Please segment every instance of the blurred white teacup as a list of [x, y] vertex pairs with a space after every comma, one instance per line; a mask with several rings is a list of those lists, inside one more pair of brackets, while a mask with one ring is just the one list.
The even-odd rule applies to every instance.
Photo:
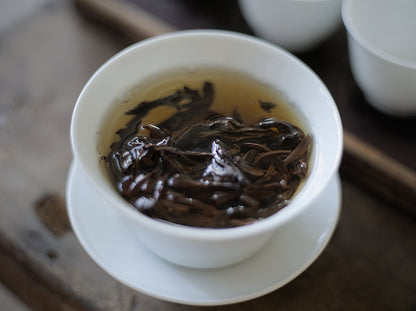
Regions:
[[341, 22], [341, 8], [342, 0], [239, 0], [241, 11], [244, 17], [255, 33], [255, 34], [284, 48], [293, 52], [303, 52], [311, 49], [315, 47], [330, 36], [338, 27]]
[[342, 10], [342, 17], [348, 33], [348, 38], [350, 62], [353, 75], [358, 85], [361, 89], [369, 103], [382, 112], [397, 116], [405, 116], [416, 115], [416, 0], [344, 0]]

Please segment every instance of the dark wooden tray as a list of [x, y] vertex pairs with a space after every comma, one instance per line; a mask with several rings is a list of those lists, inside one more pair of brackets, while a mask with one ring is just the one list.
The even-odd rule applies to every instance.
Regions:
[[[344, 157], [341, 168], [343, 176], [351, 178], [377, 195], [416, 216], [416, 118], [398, 119], [381, 114], [370, 107], [352, 78], [348, 61], [345, 29], [341, 27], [336, 34], [313, 51], [297, 55], [318, 74], [331, 91], [340, 111], [345, 131]], [[85, 15], [111, 28], [117, 33], [131, 41], [136, 41], [144, 38], [179, 29], [202, 28], [210, 28], [225, 29], [253, 34], [240, 14], [237, 1], [233, 1], [153, 0], [131, 0], [127, 1], [107, 0], [74, 0], [78, 7]]]
[[[158, 310], [181, 311], [211, 310], [222, 311], [271, 310], [350, 310], [405, 311], [416, 310], [416, 220], [408, 215], [414, 211], [414, 174], [408, 161], [389, 152], [414, 155], [414, 145], [407, 129], [415, 129], [409, 122], [393, 122], [384, 129], [382, 120], [392, 120], [376, 113], [366, 106], [350, 75], [345, 50], [345, 33], [343, 29], [316, 50], [299, 56], [321, 76], [333, 94], [340, 108], [346, 130], [345, 153], [342, 169], [342, 213], [334, 235], [325, 250], [307, 270], [287, 285], [265, 296], [238, 304], [208, 308], [189, 306], [162, 301], [133, 290], [114, 279], [99, 267], [87, 254], [72, 231], [66, 215], [65, 190], [67, 171], [72, 159], [68, 134], [72, 109], [80, 90], [100, 64], [132, 41], [179, 28], [222, 28], [252, 33], [239, 15], [235, 0], [139, 0], [132, 2], [117, 0], [52, 0], [21, 24], [1, 34], [0, 69], [0, 279], [34, 310]], [[385, 148], [377, 144], [379, 136], [398, 145], [394, 148]], [[379, 119], [380, 135], [374, 138], [369, 128], [376, 127], [374, 119]], [[92, 19], [114, 29], [113, 34]], [[360, 120], [367, 118], [371, 120], [364, 127]], [[334, 56], [333, 50], [341, 50], [340, 56]], [[80, 17], [80, 11], [88, 15], [86, 19]], [[81, 11], [74, 9], [75, 2]]]

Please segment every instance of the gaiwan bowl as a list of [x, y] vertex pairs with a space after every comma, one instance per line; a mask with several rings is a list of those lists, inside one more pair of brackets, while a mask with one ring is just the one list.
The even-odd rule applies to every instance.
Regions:
[[[243, 260], [254, 254], [267, 243], [275, 231], [305, 211], [319, 196], [326, 188], [332, 177], [337, 173], [342, 153], [342, 126], [336, 106], [328, 90], [316, 74], [298, 59], [286, 51], [274, 45], [253, 37], [232, 32], [212, 30], [191, 30], [176, 32], [159, 36], [136, 43], [115, 55], [99, 68], [84, 87], [74, 109], [71, 126], [71, 141], [74, 157], [99, 195], [107, 201], [109, 208], [121, 218], [137, 238], [138, 243], [142, 243], [150, 250], [166, 260], [179, 265], [196, 268], [214, 268], [230, 265]], [[97, 147], [100, 142], [100, 134], [106, 126], [106, 116], [122, 93], [158, 74], [178, 68], [196, 68], [200, 66], [222, 68], [243, 72], [256, 80], [274, 87], [279, 90], [304, 118], [308, 129], [313, 137], [313, 141], [308, 175], [302, 187], [287, 206], [275, 214], [257, 222], [239, 227], [220, 229], [198, 228], [172, 224], [151, 218], [135, 210], [116, 190], [97, 153]]]

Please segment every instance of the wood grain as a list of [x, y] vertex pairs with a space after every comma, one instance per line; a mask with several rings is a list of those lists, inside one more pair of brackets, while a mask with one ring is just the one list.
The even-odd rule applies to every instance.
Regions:
[[395, 206], [399, 206], [413, 216], [416, 216], [416, 174], [414, 171], [368, 144], [348, 132], [344, 132], [344, 154], [341, 168], [341, 172], [344, 176], [354, 180], [357, 184], [361, 184], [380, 197], [390, 202]]
[[81, 11], [93, 18], [104, 23], [111, 28], [113, 28], [125, 36], [134, 41], [177, 30], [172, 26], [132, 4], [124, 1], [104, 0], [75, 0], [74, 2]]
[[68, 311], [83, 310], [84, 308], [70, 297], [64, 294], [51, 284], [50, 280], [43, 279], [37, 268], [33, 266], [33, 263], [27, 261], [24, 255], [17, 250], [11, 242], [4, 239], [3, 236], [0, 236], [0, 279], [4, 284], [24, 301], [33, 311], [55, 310]]
[[58, 194], [54, 193], [49, 193], [40, 198], [34, 205], [35, 211], [41, 222], [48, 228], [51, 233], [55, 235], [60, 236], [71, 230], [71, 226], [66, 212], [66, 208], [65, 199]]
[[[33, 207], [39, 202], [44, 202], [45, 194], [55, 194], [61, 198], [65, 196], [65, 184], [68, 168], [72, 159], [68, 135], [72, 109], [79, 92], [97, 68], [110, 57], [126, 46], [123, 36], [116, 37], [103, 28], [80, 17], [70, 0], [55, 1], [14, 29], [1, 36], [0, 63], [0, 228], [0, 280], [12, 289], [35, 310], [111, 310], [152, 311], [156, 310], [183, 311], [316, 310], [350, 310], [405, 311], [416, 310], [416, 228], [414, 220], [350, 180], [342, 179], [343, 207], [339, 224], [328, 246], [318, 259], [303, 273], [287, 285], [263, 297], [228, 306], [202, 307], [171, 303], [157, 299], [131, 289], [114, 279], [97, 265], [84, 250], [73, 232], [67, 231], [61, 235], [54, 234], [37, 215]], [[139, 0], [159, 9], [159, 4], [195, 3], [190, 0]], [[133, 272], [140, 276], [141, 269], [147, 269], [139, 265]], [[209, 0], [219, 4], [223, 0]]]

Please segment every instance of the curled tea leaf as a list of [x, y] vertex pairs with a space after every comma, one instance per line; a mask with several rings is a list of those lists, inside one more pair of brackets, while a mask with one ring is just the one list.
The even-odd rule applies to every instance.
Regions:
[[[214, 85], [206, 81], [201, 92], [185, 87], [172, 94], [153, 101], [140, 103], [126, 113], [134, 117], [118, 133], [120, 140], [112, 144], [110, 154], [106, 157], [114, 184], [119, 193], [138, 210], [151, 217], [178, 224], [200, 227], [221, 228], [238, 226], [251, 223], [275, 213], [287, 205], [302, 179], [306, 176], [309, 151], [312, 140], [311, 135], [305, 135], [298, 127], [276, 118], [263, 118], [252, 124], [244, 123], [236, 108], [231, 115], [222, 115], [210, 109], [214, 99]], [[144, 118], [154, 109], [163, 106], [174, 107], [177, 112], [158, 124], [142, 124]], [[264, 111], [269, 111], [275, 107], [274, 103], [258, 102]]]

